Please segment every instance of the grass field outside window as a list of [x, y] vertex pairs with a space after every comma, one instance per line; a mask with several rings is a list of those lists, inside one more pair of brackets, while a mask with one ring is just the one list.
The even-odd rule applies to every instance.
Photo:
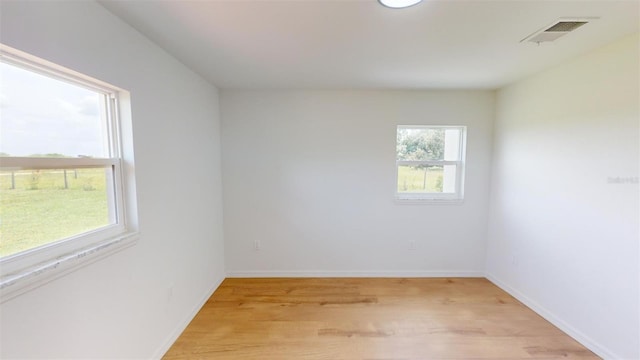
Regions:
[[109, 210], [105, 168], [88, 169], [66, 170], [66, 189], [65, 187], [65, 170], [25, 170], [13, 172], [14, 180], [12, 183], [12, 171], [0, 171], [0, 256], [6, 256], [109, 225]]
[[418, 193], [422, 192], [429, 193], [438, 193], [443, 191], [443, 170], [441, 166], [426, 166], [422, 167], [408, 166], [398, 166], [398, 180], [397, 189], [401, 192], [409, 192]]

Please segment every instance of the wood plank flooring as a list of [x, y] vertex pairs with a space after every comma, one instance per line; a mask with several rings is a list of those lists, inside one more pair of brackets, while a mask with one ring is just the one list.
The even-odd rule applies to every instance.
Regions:
[[600, 359], [590, 351], [487, 280], [480, 278], [299, 278], [293, 279], [276, 278], [272, 279], [226, 279], [208, 301], [165, 356], [166, 360], [191, 359], [260, 359], [264, 360], [309, 359], [466, 359]]

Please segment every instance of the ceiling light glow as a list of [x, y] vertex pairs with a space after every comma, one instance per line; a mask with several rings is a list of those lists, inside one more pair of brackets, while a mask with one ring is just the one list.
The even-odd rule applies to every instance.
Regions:
[[423, 0], [378, 0], [381, 4], [387, 7], [396, 9], [409, 7], [417, 4], [421, 2]]

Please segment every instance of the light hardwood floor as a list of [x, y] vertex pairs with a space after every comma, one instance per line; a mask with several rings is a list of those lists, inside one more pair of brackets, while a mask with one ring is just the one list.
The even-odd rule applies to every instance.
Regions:
[[479, 278], [334, 278], [279, 279], [226, 279], [204, 306], [165, 356], [166, 360], [193, 359], [406, 359], [599, 359], [594, 354], [487, 280]]

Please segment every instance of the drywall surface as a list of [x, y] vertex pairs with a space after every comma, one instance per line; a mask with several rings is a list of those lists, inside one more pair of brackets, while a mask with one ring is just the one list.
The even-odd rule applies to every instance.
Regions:
[[[340, 276], [355, 275], [396, 276], [483, 275], [487, 213], [491, 131], [494, 112], [494, 91], [259, 91], [223, 90], [221, 94], [225, 243], [227, 271], [230, 276]], [[464, 203], [455, 205], [431, 205], [401, 204], [394, 201], [396, 125], [467, 125], [467, 159]]]
[[639, 154], [639, 77], [638, 36], [633, 35], [498, 91], [492, 179], [487, 271], [490, 278], [519, 297], [600, 355], [608, 358], [635, 359], [639, 358], [639, 201], [638, 178]]
[[218, 95], [217, 90], [98, 4], [86, 1], [24, 2], [2, 1], [1, 6], [0, 31], [2, 43], [131, 91], [140, 237], [136, 245], [2, 304], [0, 357], [9, 359], [20, 358], [158, 358], [208, 295], [224, 277]]

